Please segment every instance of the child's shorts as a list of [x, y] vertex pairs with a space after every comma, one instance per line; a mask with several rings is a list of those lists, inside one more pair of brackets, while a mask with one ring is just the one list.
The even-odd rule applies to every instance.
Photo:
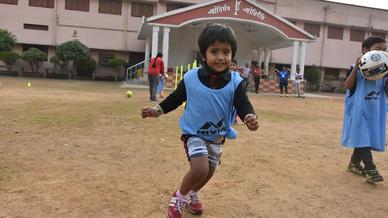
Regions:
[[220, 160], [222, 152], [222, 147], [224, 140], [223, 138], [220, 140], [216, 142], [210, 142], [195, 136], [192, 136], [188, 137], [182, 137], [183, 142], [184, 140], [184, 145], [186, 153], [188, 159], [204, 156], [208, 156], [207, 157], [209, 161], [209, 166], [213, 168], [215, 168], [220, 164]]

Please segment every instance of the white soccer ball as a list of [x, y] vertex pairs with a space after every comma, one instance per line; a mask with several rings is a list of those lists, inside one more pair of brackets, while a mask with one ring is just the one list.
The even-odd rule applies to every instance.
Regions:
[[388, 72], [388, 53], [383, 51], [374, 50], [364, 54], [361, 58], [359, 67], [362, 75], [365, 79], [372, 80], [379, 80], [383, 78]]

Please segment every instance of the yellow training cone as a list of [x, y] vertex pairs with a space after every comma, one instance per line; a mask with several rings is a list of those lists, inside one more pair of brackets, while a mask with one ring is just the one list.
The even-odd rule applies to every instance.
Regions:
[[31, 83], [29, 81], [27, 85], [29, 87], [31, 87]]

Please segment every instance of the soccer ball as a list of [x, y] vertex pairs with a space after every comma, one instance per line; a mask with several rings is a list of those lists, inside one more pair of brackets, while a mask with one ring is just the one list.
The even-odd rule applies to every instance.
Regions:
[[127, 96], [128, 98], [132, 97], [133, 94], [132, 91], [127, 91]]
[[387, 53], [383, 51], [374, 50], [364, 54], [361, 58], [359, 67], [362, 75], [365, 79], [372, 80], [379, 80], [383, 78], [388, 72], [388, 53]]

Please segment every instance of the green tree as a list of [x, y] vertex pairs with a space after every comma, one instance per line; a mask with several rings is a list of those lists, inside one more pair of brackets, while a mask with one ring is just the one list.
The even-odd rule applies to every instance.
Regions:
[[40, 70], [39, 69], [43, 62], [47, 60], [47, 58], [48, 58], [46, 53], [36, 48], [32, 48], [34, 47], [31, 48], [27, 50], [29, 51], [23, 52], [22, 57], [22, 59], [29, 63], [30, 66], [32, 71], [35, 73], [36, 73]]
[[120, 71], [124, 66], [127, 62], [124, 59], [115, 57], [111, 59], [110, 59], [108, 64], [112, 67], [115, 68], [115, 80], [117, 83], [118, 79], [118, 78]]
[[20, 55], [18, 53], [11, 51], [2, 51], [4, 52], [0, 52], [0, 60], [2, 61], [6, 64], [8, 71], [11, 71], [12, 67], [16, 61], [20, 58]]
[[9, 30], [4, 29], [0, 29], [0, 52], [7, 51], [11, 51], [15, 46], [17, 41], [15, 35], [8, 31]]
[[[75, 76], [77, 75], [76, 68], [77, 65], [80, 60], [85, 60], [89, 58], [90, 58], [90, 51], [88, 47], [83, 44], [78, 40], [72, 40], [67, 42], [60, 44], [62, 45], [57, 46], [55, 54], [61, 62], [62, 62], [66, 65], [71, 62], [73, 63], [73, 70], [75, 74]], [[69, 80], [72, 76], [70, 72], [69, 71]]]
[[320, 71], [318, 67], [314, 65], [311, 67], [306, 69], [305, 74], [304, 72], [304, 77], [309, 84], [311, 89], [313, 90], [317, 90], [319, 89], [320, 79]]

